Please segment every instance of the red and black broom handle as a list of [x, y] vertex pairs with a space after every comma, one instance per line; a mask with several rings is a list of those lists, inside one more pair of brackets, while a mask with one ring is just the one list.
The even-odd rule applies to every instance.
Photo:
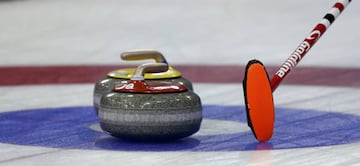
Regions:
[[303, 40], [296, 49], [277, 71], [274, 75], [271, 80], [271, 87], [273, 93], [281, 82], [288, 74], [300, 61], [305, 55], [312, 47], [325, 32], [335, 20], [342, 12], [351, 1], [352, 0], [339, 0], [339, 1], [335, 3], [331, 9], [323, 18], [313, 29], [309, 35]]

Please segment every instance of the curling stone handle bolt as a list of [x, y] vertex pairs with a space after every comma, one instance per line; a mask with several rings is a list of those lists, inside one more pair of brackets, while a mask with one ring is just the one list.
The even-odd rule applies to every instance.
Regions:
[[122, 60], [131, 60], [129, 61], [136, 60], [142, 60], [153, 59], [158, 63], [166, 63], [167, 65], [167, 62], [164, 56], [159, 51], [153, 50], [139, 50], [137, 51], [130, 51], [124, 52], [120, 55]]
[[145, 78], [143, 78], [145, 73], [153, 73], [166, 72], [168, 69], [168, 65], [164, 63], [147, 63], [145, 64], [139, 65], [136, 70], [134, 74], [134, 75], [131, 80], [142, 80]]

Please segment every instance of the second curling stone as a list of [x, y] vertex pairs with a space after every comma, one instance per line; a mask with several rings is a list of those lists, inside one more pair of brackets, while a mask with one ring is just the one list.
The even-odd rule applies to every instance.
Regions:
[[[95, 84], [94, 91], [94, 95], [93, 102], [96, 113], [98, 113], [98, 109], [100, 104], [100, 100], [103, 95], [110, 92], [113, 88], [114, 85], [122, 83], [126, 83], [134, 74], [136, 68], [129, 68], [125, 69], [120, 69], [109, 72], [106, 77], [99, 80]], [[177, 82], [181, 84], [186, 86], [189, 90], [193, 90], [192, 83], [181, 75], [181, 73], [169, 65], [168, 70], [158, 73], [147, 73], [143, 76], [147, 81], [152, 82], [164, 81], [173, 82]], [[160, 52], [153, 50], [142, 50], [138, 51], [131, 51], [125, 52], [121, 54], [121, 59], [126, 61], [143, 60], [154, 59], [158, 63], [163, 63], [168, 64], [164, 56]]]
[[168, 82], [148, 82], [144, 80], [143, 76], [145, 72], [159, 72], [167, 70], [167, 65], [162, 63], [153, 63], [151, 64], [144, 64], [139, 66], [131, 80], [126, 83], [115, 86], [113, 92], [104, 95], [101, 99], [99, 113], [100, 126], [105, 131], [116, 137], [125, 138], [134, 140], [153, 141], [171, 140], [183, 138], [191, 135], [197, 132], [200, 128], [202, 117], [202, 109], [200, 97], [192, 91], [188, 90], [185, 86], [178, 83]]

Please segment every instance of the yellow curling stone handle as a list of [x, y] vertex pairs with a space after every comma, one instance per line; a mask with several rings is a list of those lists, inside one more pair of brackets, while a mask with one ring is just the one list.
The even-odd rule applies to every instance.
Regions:
[[[121, 59], [124, 60], [140, 60], [153, 59], [158, 63], [163, 63], [167, 64], [167, 62], [164, 56], [160, 52], [153, 50], [142, 50], [140, 51], [131, 51], [125, 52], [121, 54]], [[181, 73], [172, 67], [170, 65], [168, 69], [166, 72], [156, 73], [145, 73], [144, 78], [147, 79], [168, 79], [172, 78], [181, 77]], [[113, 71], [109, 73], [108, 72], [108, 76], [113, 78], [130, 79], [132, 78], [134, 74], [136, 69], [134, 68], [128, 68], [124, 69], [121, 69]]]
[[132, 61], [135, 60], [142, 60], [153, 59], [158, 63], [166, 63], [167, 65], [167, 62], [165, 58], [162, 53], [159, 52], [155, 50], [140, 50], [138, 51], [129, 51], [125, 52], [120, 55], [122, 60]]

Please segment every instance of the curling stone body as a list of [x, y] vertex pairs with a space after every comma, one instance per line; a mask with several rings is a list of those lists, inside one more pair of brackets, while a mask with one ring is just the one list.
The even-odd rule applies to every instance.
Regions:
[[184, 91], [186, 92], [168, 93], [159, 93], [155, 94], [147, 93], [124, 93], [114, 92], [106, 94], [101, 100], [101, 104], [99, 112], [100, 125], [103, 130], [109, 132], [112, 136], [138, 140], [159, 140], [180, 139], [191, 135], [197, 132], [200, 127], [202, 119], [202, 108], [200, 99], [193, 91]]
[[135, 72], [134, 76], [127, 83], [115, 85], [111, 92], [101, 97], [100, 105], [98, 114], [101, 128], [105, 131], [116, 137], [125, 138], [136, 140], [149, 140], [154, 141], [180, 139], [191, 135], [198, 131], [200, 127], [202, 119], [202, 109], [200, 97], [192, 91], [187, 89], [186, 86], [174, 82], [152, 81], [145, 81], [144, 76], [144, 72], [162, 72], [167, 70], [168, 66], [163, 63], [140, 65]]

